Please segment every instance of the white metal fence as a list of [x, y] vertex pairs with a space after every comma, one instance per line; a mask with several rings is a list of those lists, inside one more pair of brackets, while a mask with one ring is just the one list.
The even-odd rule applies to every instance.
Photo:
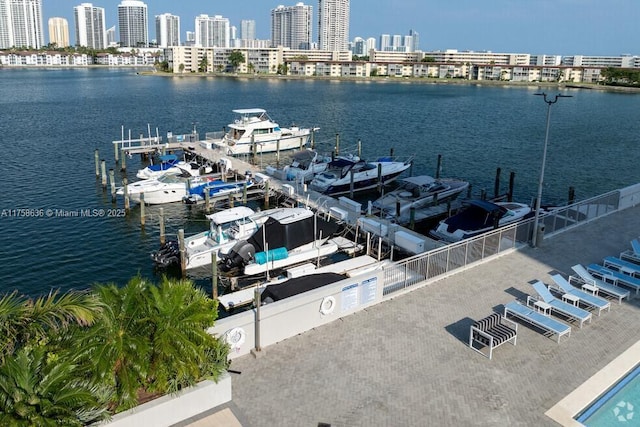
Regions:
[[[388, 296], [423, 282], [449, 274], [456, 270], [487, 259], [529, 243], [533, 232], [533, 218], [489, 232], [482, 235], [440, 248], [399, 261], [384, 269], [384, 284], [383, 295]], [[620, 210], [621, 191], [614, 191], [600, 196], [541, 214], [539, 218], [538, 243], [542, 243], [544, 235], [557, 233]], [[640, 196], [640, 188], [634, 188], [633, 195]]]

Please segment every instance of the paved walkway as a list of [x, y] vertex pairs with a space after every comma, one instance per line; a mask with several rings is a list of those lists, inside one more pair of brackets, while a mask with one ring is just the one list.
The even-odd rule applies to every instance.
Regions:
[[502, 312], [502, 304], [534, 292], [529, 282], [537, 278], [550, 284], [549, 272], [556, 270], [568, 275], [573, 264], [600, 262], [604, 256], [616, 254], [629, 247], [629, 241], [640, 235], [640, 206], [606, 217], [546, 239], [538, 249], [527, 248], [475, 267], [265, 349], [262, 358], [247, 356], [233, 361], [232, 368], [242, 373], [233, 375], [233, 410], [244, 427], [283, 426], [380, 426], [551, 426], [558, 425], [543, 413], [639, 339], [640, 298], [618, 304], [580, 329], [575, 325], [569, 338], [559, 344], [520, 323], [517, 347], [506, 344], [495, 350], [491, 361], [466, 347], [471, 322], [496, 311]]

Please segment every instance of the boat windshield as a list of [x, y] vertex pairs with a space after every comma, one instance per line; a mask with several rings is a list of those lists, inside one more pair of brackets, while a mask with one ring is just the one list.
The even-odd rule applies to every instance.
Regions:
[[158, 178], [158, 181], [164, 183], [178, 183], [183, 182], [183, 178], [182, 180], [179, 175], [173, 174], [165, 174], [167, 175], [163, 175]]

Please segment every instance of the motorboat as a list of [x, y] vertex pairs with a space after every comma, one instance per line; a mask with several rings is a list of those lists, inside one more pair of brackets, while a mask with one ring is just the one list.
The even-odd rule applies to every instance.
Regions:
[[311, 210], [304, 208], [290, 208], [270, 214], [268, 218], [252, 236], [245, 240], [239, 242], [221, 259], [220, 270], [228, 276], [251, 276], [277, 270], [314, 259], [323, 258], [338, 251], [339, 247], [337, 243], [329, 240], [338, 230], [338, 224], [319, 217]]
[[460, 212], [440, 222], [436, 228], [430, 232], [431, 236], [437, 239], [451, 242], [455, 242], [475, 236], [480, 234], [518, 221], [526, 218], [532, 215], [532, 211], [531, 207], [522, 203], [510, 202], [492, 202], [484, 200], [469, 200]]
[[403, 161], [396, 161], [390, 157], [384, 157], [372, 162], [368, 162], [360, 159], [351, 159], [343, 157], [339, 157], [329, 163], [325, 172], [316, 175], [311, 182], [310, 187], [313, 190], [328, 195], [337, 195], [350, 193], [352, 188], [354, 192], [368, 190], [376, 188], [380, 183], [385, 184], [392, 182], [402, 173], [411, 167], [411, 160]]
[[250, 179], [239, 181], [225, 181], [217, 179], [218, 180], [208, 181], [190, 188], [189, 194], [183, 197], [182, 201], [187, 204], [197, 204], [205, 201], [208, 193], [210, 198], [217, 198], [234, 194], [240, 193], [249, 189], [255, 185], [254, 181]]
[[280, 127], [278, 123], [272, 120], [264, 109], [257, 108], [231, 110], [235, 115], [234, 121], [228, 124], [228, 130], [219, 138], [208, 139], [201, 144], [206, 148], [216, 148], [221, 149], [228, 155], [255, 154], [302, 148], [308, 144], [312, 129], [295, 126], [288, 128]]
[[[272, 215], [290, 208], [278, 208], [256, 212], [247, 206], [241, 206], [223, 210], [206, 216], [210, 223], [209, 230], [184, 238], [186, 269], [190, 270], [211, 265], [213, 252], [220, 259], [231, 250], [238, 241], [251, 237], [266, 220]], [[164, 268], [180, 264], [180, 256], [179, 241], [171, 240], [162, 245], [158, 251], [152, 254], [151, 258], [158, 267]]]
[[404, 178], [399, 180], [400, 184], [395, 190], [387, 193], [372, 203], [373, 207], [379, 209], [388, 218], [394, 218], [398, 219], [407, 216], [411, 208], [419, 209], [427, 206], [435, 201], [444, 201], [453, 199], [469, 187], [469, 183], [461, 180], [448, 178], [441, 179], [437, 179], [427, 175]]
[[317, 151], [310, 149], [305, 149], [294, 153], [291, 157], [290, 163], [281, 168], [277, 168], [273, 166], [269, 165], [265, 168], [267, 174], [283, 181], [310, 182], [315, 175], [326, 170], [328, 164], [331, 160], [331, 157], [320, 155]]
[[[167, 154], [158, 156], [156, 161], [146, 167], [141, 169], [136, 173], [136, 177], [141, 180], [158, 178], [163, 175], [168, 174], [178, 174], [187, 173], [192, 176], [198, 176], [212, 173], [213, 169], [211, 165], [201, 165], [193, 161], [180, 160], [175, 154]], [[222, 169], [225, 165], [227, 170], [231, 169], [230, 160], [222, 157], [218, 169]]]
[[[185, 196], [190, 194], [191, 189], [220, 178], [220, 174], [215, 174], [194, 176], [184, 171], [179, 174], [166, 174], [154, 179], [148, 179], [137, 181], [127, 185], [126, 189], [130, 200], [134, 202], [140, 203], [141, 195], [144, 194], [144, 203], [149, 205], [177, 202], [181, 202]], [[125, 191], [125, 187], [121, 187], [116, 190], [116, 194], [120, 195], [124, 195]]]

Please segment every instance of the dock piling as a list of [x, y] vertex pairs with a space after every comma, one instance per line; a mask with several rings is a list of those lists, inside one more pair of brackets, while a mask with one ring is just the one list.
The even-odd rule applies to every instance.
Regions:
[[178, 232], [178, 237], [180, 257], [180, 261], [182, 277], [186, 277], [186, 257], [185, 248], [184, 229], [179, 229]]
[[349, 196], [352, 200], [353, 199], [354, 191], [354, 171], [352, 168], [350, 171], [350, 179]]
[[114, 144], [114, 156], [115, 164], [117, 165], [119, 162], [119, 154], [118, 145], [116, 144]]
[[128, 190], [128, 180], [125, 176], [123, 179], [123, 184], [124, 188], [123, 193], [124, 191], [124, 203], [125, 211], [129, 213], [130, 207], [130, 198]]
[[208, 214], [210, 211], [210, 194], [207, 188], [204, 192], [205, 206], [205, 210]]
[[212, 295], [214, 300], [217, 300], [218, 296], [218, 282], [217, 259], [217, 254], [215, 250], [211, 252], [212, 276]]
[[95, 169], [96, 179], [99, 179], [100, 175], [99, 155], [99, 150], [97, 149], [96, 148], [94, 153], [95, 161]]
[[570, 188], [569, 186], [568, 199], [568, 205], [575, 203], [575, 189], [572, 185]]
[[103, 158], [101, 161], [101, 181], [103, 189], [106, 189], [107, 187], [107, 179], [106, 166], [106, 162]]
[[115, 174], [113, 169], [109, 169], [109, 176], [111, 192], [111, 196], [112, 202], [116, 202], [116, 189], [115, 178]]
[[159, 219], [160, 239], [160, 245], [164, 245], [166, 241], [165, 229], [164, 212], [164, 208], [160, 207], [159, 210]]
[[267, 179], [264, 184], [264, 203], [265, 209], [269, 209], [269, 182]]
[[442, 168], [442, 154], [438, 154], [437, 158], [437, 162], [435, 178], [438, 179], [439, 179], [441, 174]]
[[377, 168], [377, 180], [378, 184], [377, 188], [379, 194], [380, 192], [381, 194], [383, 185], [382, 172], [382, 164], [380, 163], [378, 163]]
[[500, 181], [501, 169], [499, 166], [496, 170], [496, 174], [494, 184], [494, 198], [498, 198], [500, 194]]
[[336, 133], [336, 137], [335, 150], [336, 155], [339, 156], [340, 150], [340, 146], [339, 133]]
[[126, 172], [126, 166], [127, 152], [123, 150], [121, 158], [122, 158], [121, 170], [122, 172]]
[[362, 140], [358, 139], [357, 144], [357, 154], [358, 158], [360, 158], [362, 154], [362, 148], [361, 141]]
[[507, 200], [510, 202], [514, 201], [513, 200], [513, 196], [515, 179], [515, 173], [516, 172], [512, 171], [510, 173], [509, 183], [508, 196]]
[[140, 193], [140, 223], [142, 228], [146, 227], [145, 226], [145, 210], [144, 193]]

